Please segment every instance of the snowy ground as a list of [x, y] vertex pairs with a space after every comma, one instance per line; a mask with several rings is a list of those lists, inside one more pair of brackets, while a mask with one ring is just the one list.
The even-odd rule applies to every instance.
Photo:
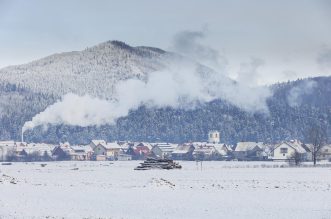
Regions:
[[[271, 163], [221, 162], [204, 162], [202, 169], [193, 162], [181, 162], [183, 169], [179, 170], [162, 170], [134, 171], [133, 168], [140, 162], [130, 161], [128, 162], [66, 162], [52, 162], [43, 167], [38, 163], [14, 163], [10, 166], [0, 165], [0, 218], [145, 218], [279, 218], [331, 218], [331, 168], [279, 168], [278, 164]], [[276, 168], [266, 168], [275, 165]]]

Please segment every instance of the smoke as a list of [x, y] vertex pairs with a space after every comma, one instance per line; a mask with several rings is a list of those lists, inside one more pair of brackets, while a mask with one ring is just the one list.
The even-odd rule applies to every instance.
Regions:
[[258, 84], [258, 80], [260, 77], [258, 70], [258, 68], [259, 68], [265, 64], [264, 60], [257, 58], [251, 58], [250, 62], [244, 62], [240, 64], [240, 69], [237, 75], [236, 80], [240, 83], [245, 83], [250, 82], [251, 86], [255, 86]]
[[[163, 61], [165, 68], [148, 74], [145, 81], [137, 79], [130, 79], [118, 82], [111, 100], [101, 99], [87, 95], [81, 96], [74, 94], [68, 94], [42, 112], [33, 117], [31, 121], [24, 123], [23, 132], [37, 126], [50, 124], [55, 125], [62, 124], [85, 127], [90, 126], [98, 126], [108, 124], [114, 124], [118, 118], [127, 116], [130, 110], [134, 110], [143, 105], [147, 107], [154, 108], [170, 107], [174, 108], [191, 109], [197, 106], [220, 98], [249, 112], [268, 112], [266, 101], [271, 95], [270, 90], [266, 87], [252, 87], [249, 83], [235, 82], [222, 74], [182, 56], [174, 55], [165, 56]], [[186, 32], [176, 36], [175, 45], [183, 51], [185, 50], [189, 53], [196, 53], [200, 58], [196, 61], [205, 60], [210, 60], [215, 64], [219, 63], [219, 56], [216, 51], [199, 43], [196, 39], [202, 37], [203, 33], [193, 32]], [[256, 61], [250, 71], [255, 71], [258, 66], [263, 63]], [[183, 36], [186, 36], [187, 42]]]
[[31, 121], [25, 123], [22, 130], [23, 134], [26, 130], [35, 128], [36, 126], [52, 124], [54, 125], [65, 124], [76, 126], [81, 126], [83, 127], [101, 124], [105, 124], [113, 122], [115, 118], [122, 116], [121, 112], [116, 111], [116, 105], [108, 101], [92, 97], [88, 95], [83, 96], [79, 96], [75, 94], [70, 93], [63, 96], [62, 99], [53, 104], [46, 108], [46, 110], [40, 113], [33, 117]]
[[248, 111], [261, 111], [266, 112], [267, 108], [265, 101], [269, 96], [268, 90], [261, 88], [251, 88], [240, 85], [212, 71], [208, 71], [197, 64], [192, 62], [182, 61], [175, 61], [166, 69], [151, 73], [146, 81], [135, 79], [131, 79], [119, 82], [116, 87], [116, 92], [112, 101], [99, 99], [88, 95], [80, 96], [72, 93], [65, 95], [62, 99], [50, 106], [44, 111], [38, 114], [30, 121], [24, 124], [23, 131], [24, 132], [37, 126], [48, 124], [56, 125], [61, 124], [84, 127], [96, 125], [113, 124], [118, 118], [128, 115], [129, 111], [136, 109], [141, 105], [158, 108], [167, 107], [191, 109], [198, 104], [205, 103], [216, 99], [221, 98]]
[[184, 31], [177, 33], [174, 37], [173, 44], [171, 47], [172, 50], [176, 52], [184, 55], [191, 58], [191, 59], [196, 60], [200, 63], [218, 70], [222, 69], [223, 71], [225, 65], [228, 63], [227, 58], [218, 51], [203, 43], [202, 41], [206, 38], [207, 34], [207, 28], [202, 29], [204, 30], [198, 31]]
[[288, 103], [291, 107], [297, 107], [301, 105], [303, 100], [303, 95], [307, 95], [312, 93], [314, 89], [317, 85], [317, 82], [315, 81], [310, 80], [308, 81], [304, 81], [298, 85], [290, 89], [287, 99]]

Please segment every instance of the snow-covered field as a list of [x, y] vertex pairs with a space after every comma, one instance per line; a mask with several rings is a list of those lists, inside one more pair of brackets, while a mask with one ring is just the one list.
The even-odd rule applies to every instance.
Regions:
[[219, 162], [204, 162], [202, 168], [194, 162], [181, 162], [183, 169], [179, 170], [162, 170], [134, 171], [133, 169], [140, 162], [131, 161], [127, 162], [64, 162], [52, 162], [43, 167], [38, 163], [14, 163], [9, 166], [0, 165], [0, 218], [145, 218], [289, 218], [331, 218], [331, 168], [277, 168], [280, 164], [276, 164], [275, 168], [265, 168], [275, 163]]

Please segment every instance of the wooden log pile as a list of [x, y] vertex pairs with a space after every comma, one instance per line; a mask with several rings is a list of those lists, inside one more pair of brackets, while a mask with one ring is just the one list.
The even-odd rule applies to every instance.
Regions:
[[151, 158], [147, 158], [142, 164], [141, 162], [139, 167], [138, 165], [135, 169], [136, 170], [141, 170], [158, 169], [180, 169], [181, 167], [182, 166], [178, 163], [170, 159], [161, 159]]

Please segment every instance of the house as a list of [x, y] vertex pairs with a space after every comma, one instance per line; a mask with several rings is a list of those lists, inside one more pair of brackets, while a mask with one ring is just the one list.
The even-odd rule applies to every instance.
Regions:
[[151, 151], [153, 156], [160, 158], [170, 158], [172, 153], [174, 150], [176, 146], [174, 144], [164, 143], [156, 143], [153, 147]]
[[197, 160], [214, 160], [218, 159], [219, 155], [215, 147], [214, 148], [214, 144], [210, 144], [205, 142], [196, 142], [192, 143], [195, 149], [193, 152], [193, 158]]
[[151, 143], [143, 142], [137, 142], [139, 143], [135, 143], [134, 146], [137, 147], [145, 146], [146, 147], [150, 150], [152, 149], [153, 145]]
[[55, 147], [56, 146], [52, 144], [40, 143], [30, 143], [26, 145], [24, 149], [29, 154], [35, 154], [37, 156], [41, 156], [46, 157], [47, 155], [50, 159], [51, 158], [52, 152]]
[[331, 161], [331, 144], [327, 145], [325, 145], [320, 149], [317, 159], [320, 160], [327, 160]]
[[92, 140], [90, 143], [90, 147], [93, 149], [99, 144], [106, 145], [106, 141], [104, 140]]
[[101, 143], [100, 143], [93, 149], [95, 157], [96, 156], [102, 155], [105, 156], [107, 160], [117, 160], [118, 158], [119, 153], [120, 155], [121, 148], [116, 142], [108, 143], [104, 144], [103, 142]]
[[69, 160], [70, 158], [69, 154], [70, 152], [64, 148], [59, 145], [55, 147], [52, 152], [52, 156], [54, 160]]
[[66, 143], [61, 143], [53, 149], [52, 153], [53, 159], [58, 160], [69, 160], [71, 159], [70, 154], [73, 153], [71, 146], [69, 142], [64, 142]]
[[183, 145], [178, 145], [172, 153], [172, 158], [176, 160], [193, 160], [193, 152], [195, 149], [193, 145], [191, 144], [181, 144]]
[[300, 154], [302, 160], [305, 161], [310, 160], [311, 158], [311, 153], [308, 147], [299, 141], [297, 140], [292, 140], [290, 141], [285, 141], [281, 143], [277, 144], [271, 152], [269, 156], [270, 159], [275, 160], [286, 160], [291, 159], [291, 156], [296, 152]]
[[233, 153], [234, 157], [239, 160], [264, 160], [268, 158], [267, 154], [265, 152], [265, 145], [262, 143], [264, 142], [238, 142]]
[[121, 149], [121, 151], [124, 155], [126, 153], [129, 148], [133, 145], [133, 143], [128, 141], [117, 141], [117, 143]]
[[143, 144], [139, 144], [137, 145], [132, 147], [130, 151], [130, 153], [133, 158], [133, 159], [138, 160], [142, 160], [149, 156], [150, 156], [151, 151], [149, 147], [148, 147]]
[[82, 161], [87, 160], [91, 160], [93, 154], [93, 150], [90, 145], [77, 145], [73, 146], [70, 146], [71, 150], [69, 152], [70, 159], [73, 160]]
[[222, 160], [229, 160], [233, 159], [233, 150], [230, 145], [227, 145], [223, 143], [219, 143], [217, 144], [213, 144], [213, 146], [214, 146], [216, 150], [219, 155], [219, 159]]

